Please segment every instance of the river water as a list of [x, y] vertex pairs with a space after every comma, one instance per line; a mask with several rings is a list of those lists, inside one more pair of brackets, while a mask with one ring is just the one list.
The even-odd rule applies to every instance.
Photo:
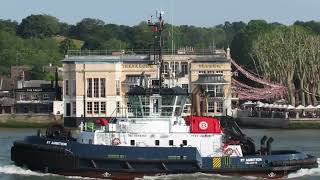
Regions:
[[[78, 179], [89, 179], [91, 178], [71, 177], [67, 177], [56, 175], [39, 173], [24, 169], [13, 165], [10, 159], [10, 151], [13, 141], [18, 140], [22, 140], [25, 136], [35, 134], [37, 130], [31, 129], [0, 129], [0, 180], [55, 180]], [[320, 164], [320, 130], [286, 130], [278, 129], [274, 130], [258, 129], [245, 129], [244, 132], [255, 140], [258, 144], [260, 139], [263, 135], [272, 136], [275, 140], [272, 145], [273, 150], [282, 149], [288, 149], [301, 151], [317, 156]], [[206, 180], [221, 180], [230, 179], [243, 180], [258, 179], [254, 177], [241, 177], [213, 175], [195, 173], [197, 174], [179, 175], [172, 175], [156, 177], [145, 177], [142, 179], [159, 180], [191, 180], [195, 179]], [[313, 169], [303, 169], [293, 174], [289, 174], [288, 179], [293, 180], [316, 180], [320, 179], [320, 168], [315, 168]]]

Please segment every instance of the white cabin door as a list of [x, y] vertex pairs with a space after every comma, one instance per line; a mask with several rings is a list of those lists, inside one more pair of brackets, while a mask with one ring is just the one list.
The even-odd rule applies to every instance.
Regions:
[[207, 156], [212, 153], [212, 143], [210, 143], [207, 139], [207, 141], [205, 140], [203, 141], [201, 141], [200, 144], [200, 152], [201, 156]]

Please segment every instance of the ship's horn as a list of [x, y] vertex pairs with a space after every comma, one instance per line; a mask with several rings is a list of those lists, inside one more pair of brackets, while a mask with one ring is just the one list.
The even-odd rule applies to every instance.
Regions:
[[268, 155], [271, 155], [271, 144], [274, 140], [271, 136], [267, 141], [267, 151]]

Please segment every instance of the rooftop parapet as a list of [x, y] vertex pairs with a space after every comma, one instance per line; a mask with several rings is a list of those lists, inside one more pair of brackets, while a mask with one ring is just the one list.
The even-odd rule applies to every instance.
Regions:
[[[69, 57], [76, 56], [121, 56], [136, 55], [152, 55], [156, 54], [160, 50], [156, 49], [134, 49], [118, 50], [112, 49], [114, 50], [69, 50], [66, 55]], [[167, 49], [163, 49], [162, 52], [163, 55], [212, 55], [226, 57], [226, 52], [222, 49], [214, 49], [216, 50], [208, 49], [201, 49], [185, 48], [181, 48], [177, 50]]]

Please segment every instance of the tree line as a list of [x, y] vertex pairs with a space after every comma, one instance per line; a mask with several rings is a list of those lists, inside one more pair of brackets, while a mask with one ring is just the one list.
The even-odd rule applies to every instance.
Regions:
[[305, 106], [309, 104], [317, 105], [319, 100], [320, 88], [320, 36], [315, 32], [297, 25], [293, 25], [291, 26], [279, 26], [267, 33], [259, 35], [256, 41], [254, 42], [251, 54], [254, 60], [258, 72], [268, 79], [283, 84], [287, 89], [287, 98], [292, 105], [301, 104]]
[[[10, 67], [14, 65], [29, 65], [33, 68], [34, 78], [40, 78], [44, 76], [41, 73], [41, 66], [50, 63], [56, 65], [60, 64], [64, 54], [71, 49], [109, 50], [134, 49], [149, 50], [153, 43], [153, 33], [147, 23], [144, 21], [134, 26], [111, 24], [106, 23], [102, 20], [90, 18], [85, 18], [73, 25], [61, 22], [56, 18], [49, 15], [31, 15], [25, 18], [19, 23], [9, 20], [0, 20], [0, 75], [9, 74]], [[205, 49], [214, 46], [218, 48], [225, 48], [230, 45], [233, 38], [237, 33], [247, 26], [245, 22], [226, 22], [223, 24], [211, 27], [198, 27], [186, 25], [176, 26], [165, 24], [166, 27], [163, 33], [164, 48], [168, 49], [184, 47], [188, 46], [200, 49]]]
[[[320, 33], [320, 23], [315, 21], [302, 22], [297, 20], [293, 25], [285, 25], [278, 23], [269, 23], [263, 20], [252, 20], [247, 23], [241, 21], [237, 22], [228, 22], [210, 27], [199, 27], [187, 25], [173, 25], [166, 23], [163, 34], [164, 48], [169, 49], [177, 49], [181, 47], [193, 47], [197, 49], [205, 49], [214, 46], [217, 48], [225, 48], [230, 47], [232, 57], [241, 65], [247, 69], [264, 76], [287, 86], [289, 91], [288, 96], [291, 102], [300, 101], [309, 103], [310, 99], [316, 99], [316, 94], [312, 95], [308, 95], [301, 93], [320, 91], [315, 87], [317, 83], [316, 78], [312, 79], [317, 71], [314, 67], [319, 67], [309, 58], [317, 59], [316, 50], [311, 51], [316, 47], [315, 40]], [[28, 65], [32, 67], [33, 79], [40, 79], [47, 76], [42, 75], [41, 67], [47, 64], [60, 65], [64, 55], [70, 49], [112, 50], [131, 49], [149, 49], [153, 43], [152, 38], [153, 35], [151, 29], [145, 21], [133, 26], [110, 24], [98, 19], [86, 18], [75, 24], [70, 24], [62, 22], [58, 19], [49, 15], [42, 14], [38, 15], [31, 15], [25, 18], [19, 23], [9, 20], [0, 20], [0, 75], [5, 75], [9, 74], [11, 65]], [[291, 29], [300, 29], [293, 32], [303, 32], [304, 36], [300, 39], [309, 42], [302, 42], [308, 50], [294, 51], [297, 47], [301, 48], [301, 42], [297, 42], [296, 34], [291, 32], [292, 37], [287, 34]], [[286, 68], [286, 73], [291, 62], [294, 67], [291, 68], [292, 74], [288, 73], [285, 76], [282, 68]], [[278, 42], [280, 37], [284, 42]], [[288, 40], [293, 37], [292, 41]]]

